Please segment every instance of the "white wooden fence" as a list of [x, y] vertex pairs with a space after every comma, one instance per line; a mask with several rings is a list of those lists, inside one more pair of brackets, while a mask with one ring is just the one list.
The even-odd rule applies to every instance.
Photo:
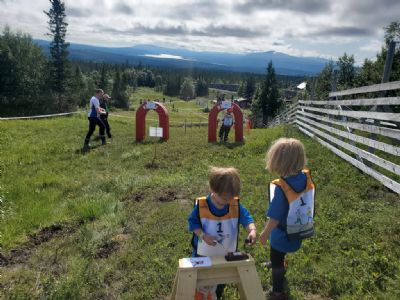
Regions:
[[[379, 181], [390, 189], [400, 194], [400, 113], [393, 112], [393, 108], [400, 105], [400, 97], [381, 97], [385, 91], [400, 89], [400, 81], [396, 81], [329, 93], [329, 96], [336, 100], [317, 101], [305, 101], [301, 100], [287, 108], [269, 123], [268, 127], [284, 124], [292, 124], [298, 127], [302, 132], [318, 141], [339, 156]], [[350, 96], [354, 98], [358, 94], [373, 96], [377, 98], [364, 98], [344, 100], [337, 100], [337, 97]]]

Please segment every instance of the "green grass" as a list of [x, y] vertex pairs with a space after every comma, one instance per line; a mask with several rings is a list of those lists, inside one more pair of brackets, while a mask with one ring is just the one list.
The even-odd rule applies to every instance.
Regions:
[[[229, 143], [225, 145], [207, 143], [207, 127], [192, 127], [185, 130], [181, 127], [171, 127], [169, 142], [160, 143], [148, 137], [143, 144], [135, 144], [134, 112], [117, 112], [129, 117], [109, 117], [114, 137], [112, 143], [100, 148], [100, 141], [92, 141], [92, 150], [84, 156], [80, 151], [87, 128], [87, 119], [83, 114], [71, 117], [37, 120], [0, 122], [0, 191], [1, 203], [0, 236], [1, 253], [9, 259], [9, 265], [0, 267], [0, 299], [167, 299], [171, 289], [179, 258], [191, 255], [191, 248], [186, 219], [192, 208], [194, 198], [207, 193], [207, 175], [209, 166], [234, 166], [238, 168], [242, 181], [241, 203], [253, 213], [259, 233], [265, 223], [266, 195], [267, 183], [275, 177], [266, 172], [264, 158], [266, 150], [273, 140], [282, 136], [296, 137], [304, 142], [309, 159], [308, 166], [312, 171], [317, 186], [316, 233], [315, 238], [305, 241], [300, 251], [289, 255], [288, 279], [291, 299], [399, 299], [400, 243], [400, 217], [399, 196], [390, 192], [375, 180], [365, 175], [295, 129], [279, 127], [273, 129], [253, 130], [247, 135], [243, 145]], [[261, 267], [261, 263], [268, 260], [268, 249], [258, 244], [249, 251], [255, 257], [258, 271], [264, 290], [270, 288], [270, 273]], [[194, 101], [188, 103], [178, 102], [181, 109], [175, 114], [170, 113], [171, 122], [180, 122], [201, 107]], [[228, 287], [224, 299], [238, 299], [236, 288]], [[157, 150], [156, 167], [149, 167], [154, 155], [155, 146]], [[242, 229], [240, 245], [245, 240]]]
[[[145, 100], [155, 101], [157, 100], [167, 108], [170, 119], [170, 126], [184, 126], [185, 122], [187, 126], [202, 124], [205, 125], [208, 123], [208, 113], [204, 113], [204, 108], [208, 106], [211, 109], [214, 104], [211, 100], [215, 100], [215, 96], [212, 92], [209, 97], [199, 97], [191, 101], [185, 101], [179, 98], [166, 96], [160, 92], [156, 92], [152, 89], [148, 88], [139, 88], [130, 98], [130, 107], [136, 109], [140, 106], [140, 99]], [[157, 126], [158, 122], [158, 117], [155, 111], [149, 111], [146, 117], [147, 126]], [[135, 111], [128, 111], [114, 110], [113, 114], [118, 117], [135, 118]], [[246, 115], [250, 114], [247, 109], [242, 112]], [[163, 98], [165, 98], [165, 102], [163, 102]]]
[[[208, 113], [204, 113], [204, 109], [207, 105], [211, 108], [213, 104], [212, 103], [213, 96], [196, 98], [195, 100], [189, 101], [185, 101], [176, 97], [171, 97], [163, 95], [161, 92], [157, 92], [149, 88], [139, 88], [130, 98], [130, 108], [137, 109], [140, 104], [140, 100], [158, 101], [166, 107], [168, 111], [171, 126], [184, 126], [185, 122], [187, 125], [194, 124], [207, 124], [208, 118]], [[155, 111], [149, 111], [146, 117], [147, 126], [156, 126], [158, 123], [158, 117]], [[135, 118], [136, 111], [128, 111], [114, 110], [113, 113], [118, 117]], [[165, 98], [165, 102], [163, 102], [163, 98]]]

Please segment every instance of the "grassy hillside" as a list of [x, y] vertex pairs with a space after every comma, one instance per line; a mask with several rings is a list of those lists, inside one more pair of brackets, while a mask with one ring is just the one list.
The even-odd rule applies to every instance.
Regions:
[[[309, 159], [308, 166], [312, 171], [317, 186], [316, 237], [305, 242], [299, 252], [289, 255], [288, 275], [291, 299], [400, 299], [400, 217], [399, 196], [390, 192], [376, 181], [363, 174], [293, 128], [279, 128], [251, 131], [243, 145], [207, 144], [207, 127], [182, 128], [177, 126], [170, 129], [170, 141], [162, 143], [148, 137], [143, 144], [135, 144], [134, 112], [114, 112], [125, 117], [109, 116], [114, 138], [112, 143], [101, 148], [99, 141], [93, 142], [90, 153], [83, 155], [80, 151], [87, 128], [87, 120], [83, 114], [72, 117], [37, 120], [0, 122], [0, 194], [1, 198], [0, 241], [0, 298], [13, 299], [167, 299], [171, 289], [178, 259], [190, 255], [191, 251], [186, 219], [192, 208], [194, 198], [207, 193], [207, 174], [209, 166], [234, 166], [239, 169], [243, 185], [241, 200], [254, 216], [260, 233], [265, 220], [267, 183], [275, 177], [264, 170], [265, 151], [273, 140], [282, 136], [296, 137], [304, 142]], [[270, 287], [270, 273], [260, 265], [268, 259], [268, 249], [258, 244], [249, 251], [257, 260], [257, 269], [265, 291]], [[177, 114], [170, 112], [171, 123], [180, 121], [193, 115], [206, 121], [207, 114], [201, 114], [201, 107], [194, 102], [180, 104]], [[224, 299], [239, 299], [235, 287], [228, 287]], [[151, 167], [155, 146], [157, 149], [156, 164]], [[240, 245], [244, 245], [244, 233], [242, 229]]]

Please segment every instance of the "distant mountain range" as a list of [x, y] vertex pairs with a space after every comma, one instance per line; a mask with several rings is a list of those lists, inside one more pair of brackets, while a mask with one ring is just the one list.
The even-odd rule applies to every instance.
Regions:
[[[217, 70], [257, 73], [265, 74], [268, 62], [272, 61], [277, 74], [284, 75], [295, 76], [314, 75], [320, 72], [324, 67], [328, 60], [322, 58], [312, 57], [297, 57], [274, 51], [238, 54], [219, 52], [201, 52], [182, 49], [177, 49], [161, 47], [153, 45], [138, 45], [131, 47], [102, 47], [71, 43], [69, 49], [71, 60], [89, 60], [98, 62], [117, 63], [127, 63], [135, 65], [140, 63], [144, 65], [175, 68], [199, 68]], [[49, 54], [49, 42], [42, 40], [33, 40], [36, 44], [43, 48], [46, 54]]]

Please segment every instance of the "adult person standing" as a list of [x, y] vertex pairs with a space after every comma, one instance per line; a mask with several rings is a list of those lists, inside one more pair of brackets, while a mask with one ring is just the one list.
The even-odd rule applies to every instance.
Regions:
[[100, 117], [101, 114], [106, 112], [100, 107], [100, 104], [99, 99], [101, 99], [104, 93], [105, 92], [101, 89], [97, 89], [96, 92], [95, 96], [93, 96], [90, 100], [88, 117], [89, 123], [89, 129], [84, 142], [83, 150], [85, 151], [89, 150], [89, 144], [90, 138], [95, 130], [97, 124], [100, 128], [99, 133], [100, 131], [100, 137], [102, 142], [102, 146], [106, 144], [104, 132], [105, 130], [105, 126], [101, 118]]
[[228, 109], [225, 114], [222, 120], [222, 123], [219, 131], [219, 135], [220, 141], [224, 141], [225, 142], [227, 141], [230, 129], [233, 124], [233, 117], [230, 109]]
[[[104, 126], [105, 126], [105, 130], [109, 139], [112, 139], [111, 131], [109, 123], [108, 124], [109, 107], [108, 103], [111, 98], [108, 94], [104, 94], [101, 101], [100, 102], [100, 106], [104, 111], [105, 113], [100, 114], [100, 117], [103, 122]], [[101, 136], [101, 134], [99, 131], [99, 135]]]

